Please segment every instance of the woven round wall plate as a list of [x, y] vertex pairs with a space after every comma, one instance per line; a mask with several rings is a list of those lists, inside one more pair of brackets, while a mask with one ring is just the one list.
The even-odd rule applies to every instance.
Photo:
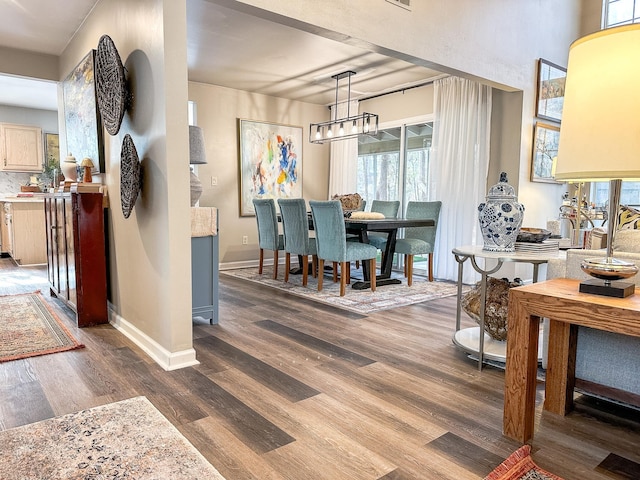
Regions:
[[141, 188], [141, 166], [135, 145], [130, 135], [126, 134], [123, 140], [121, 151], [121, 169], [120, 174], [121, 204], [124, 217], [129, 218], [134, 206]]
[[96, 91], [98, 107], [105, 127], [109, 134], [116, 135], [119, 131], [126, 107], [126, 84], [123, 64], [113, 41], [108, 35], [103, 35], [99, 41], [96, 54]]

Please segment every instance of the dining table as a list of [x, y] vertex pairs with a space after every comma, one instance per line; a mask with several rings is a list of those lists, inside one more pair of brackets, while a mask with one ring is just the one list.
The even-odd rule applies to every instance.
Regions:
[[[391, 277], [397, 234], [399, 229], [411, 227], [427, 227], [436, 225], [434, 219], [408, 219], [396, 218], [374, 219], [355, 219], [345, 217], [345, 229], [347, 233], [357, 235], [360, 242], [365, 243], [369, 243], [368, 232], [375, 232], [386, 233], [387, 237], [383, 254], [380, 275], [376, 275], [376, 287], [394, 284], [400, 284], [402, 280]], [[367, 262], [362, 262], [363, 274], [363, 281], [359, 281], [352, 283], [352, 288], [358, 290], [370, 289], [370, 278], [371, 273]]]

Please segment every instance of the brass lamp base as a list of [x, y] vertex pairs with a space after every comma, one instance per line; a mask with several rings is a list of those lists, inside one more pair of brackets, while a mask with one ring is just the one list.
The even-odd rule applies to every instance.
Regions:
[[638, 272], [638, 268], [635, 264], [608, 257], [604, 258], [599, 258], [585, 259], [581, 264], [581, 269], [586, 273], [595, 278], [581, 283], [579, 287], [580, 292], [612, 297], [624, 298], [633, 294], [635, 290], [635, 283], [619, 282], [618, 280], [626, 279], [632, 277]]

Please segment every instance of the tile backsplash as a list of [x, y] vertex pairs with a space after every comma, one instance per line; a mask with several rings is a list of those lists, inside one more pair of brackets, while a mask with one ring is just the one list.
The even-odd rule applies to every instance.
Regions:
[[20, 185], [27, 185], [29, 182], [31, 174], [27, 173], [22, 173], [8, 172], [0, 171], [0, 194], [11, 194], [20, 193]]

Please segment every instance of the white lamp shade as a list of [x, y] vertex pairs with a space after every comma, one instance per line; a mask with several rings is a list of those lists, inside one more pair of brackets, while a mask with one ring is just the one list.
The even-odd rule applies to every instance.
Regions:
[[190, 147], [189, 158], [189, 164], [205, 164], [207, 163], [205, 151], [204, 137], [203, 132], [201, 128], [197, 126], [189, 126], [189, 143]]
[[640, 179], [640, 24], [635, 24], [604, 30], [577, 40], [570, 48], [558, 154], [555, 170], [555, 179], [567, 181], [601, 181], [615, 179]]

